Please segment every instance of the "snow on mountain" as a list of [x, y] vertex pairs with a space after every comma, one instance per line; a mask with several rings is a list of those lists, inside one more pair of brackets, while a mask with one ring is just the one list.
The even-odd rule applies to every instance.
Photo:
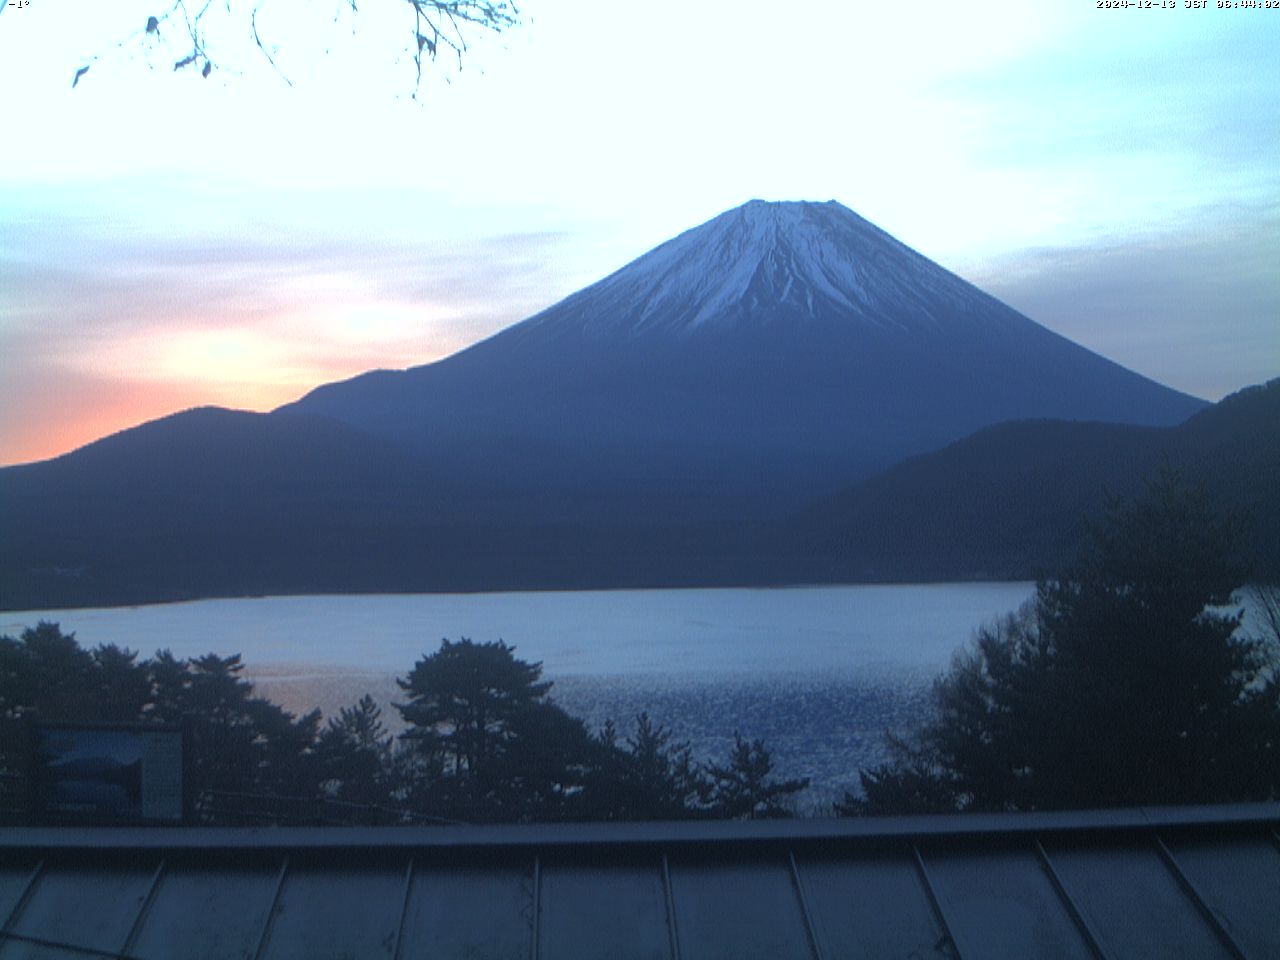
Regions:
[[693, 334], [701, 330], [745, 323], [758, 326], [781, 322], [816, 322], [833, 319], [904, 332], [940, 332], [945, 325], [994, 311], [1002, 324], [1026, 321], [1001, 303], [917, 253], [837, 202], [769, 202], [754, 200], [687, 231], [521, 325], [529, 332], [576, 325], [580, 332], [596, 337]]
[[605, 514], [642, 494], [649, 510], [686, 510], [729, 516], [747, 503], [775, 511], [1002, 421], [1040, 417], [1160, 425], [1178, 424], [1204, 405], [1121, 367], [1040, 326], [919, 254], [837, 203], [751, 201], [663, 244], [611, 275], [526, 320], [442, 361], [403, 371], [379, 371], [317, 389], [288, 408], [328, 415], [394, 441], [502, 500], [529, 495], [576, 509], [594, 499]]

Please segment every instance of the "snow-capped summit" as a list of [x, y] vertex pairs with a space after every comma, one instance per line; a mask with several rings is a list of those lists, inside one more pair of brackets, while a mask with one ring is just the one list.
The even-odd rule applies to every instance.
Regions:
[[527, 321], [524, 326], [599, 336], [687, 335], [703, 330], [839, 322], [918, 333], [941, 332], [946, 324], [966, 326], [982, 314], [987, 323], [1026, 321], [993, 298], [935, 264], [837, 202], [768, 202], [754, 199], [668, 241], [609, 276]]
[[402, 371], [380, 371], [319, 388], [286, 409], [328, 414], [413, 449], [463, 484], [492, 491], [495, 503], [534, 502], [539, 518], [559, 519], [563, 510], [615, 516], [618, 510], [728, 518], [747, 510], [780, 510], [853, 482], [906, 456], [927, 452], [1001, 420], [1053, 418], [1163, 425], [1178, 423], [1204, 406], [1065, 340], [920, 255], [838, 203], [751, 201], [678, 236], [603, 279], [530, 318], [437, 363]]

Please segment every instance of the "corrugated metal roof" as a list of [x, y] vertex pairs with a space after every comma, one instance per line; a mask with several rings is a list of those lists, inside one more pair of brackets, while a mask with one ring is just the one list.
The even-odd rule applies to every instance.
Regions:
[[741, 823], [602, 824], [373, 829], [14, 829], [0, 832], [0, 960], [68, 960], [95, 956], [164, 960], [408, 958], [666, 960], [825, 960], [890, 957], [1033, 958], [1280, 958], [1280, 804], [1208, 808]]

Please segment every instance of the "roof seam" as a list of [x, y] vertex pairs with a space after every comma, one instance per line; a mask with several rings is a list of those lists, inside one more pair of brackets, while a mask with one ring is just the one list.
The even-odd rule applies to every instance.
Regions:
[[539, 956], [540, 925], [542, 873], [541, 866], [541, 855], [535, 855], [533, 863], [531, 927], [530, 960], [538, 960]]
[[937, 921], [947, 942], [951, 948], [951, 952], [955, 960], [963, 960], [963, 953], [946, 916], [934, 885], [930, 877], [918, 845], [911, 843], [910, 849], [914, 859], [918, 874]]
[[111, 958], [111, 960], [143, 960], [141, 958], [114, 950], [81, 945], [67, 941], [60, 941], [6, 930], [0, 933], [0, 940], [5, 940], [31, 944], [35, 946], [47, 948], [90, 956]]
[[415, 864], [415, 859], [411, 855], [406, 866], [404, 888], [398, 924], [396, 929], [394, 945], [392, 952], [392, 960], [400, 960], [401, 948], [414, 874]]
[[1098, 960], [1108, 960], [1108, 956], [1102, 946], [1100, 939], [1088, 922], [1081, 909], [1070, 895], [1052, 862], [1040, 839], [1035, 838], [1035, 847], [1037, 854], [1054, 890], [1062, 901], [1077, 929], [1081, 934], [1090, 950]]
[[1153, 839], [1165, 867], [1173, 876], [1183, 892], [1193, 903], [1202, 917], [1236, 960], [1248, 960], [1247, 956], [1235, 941], [1179, 864], [1173, 854], [1158, 833], [1153, 833]]
[[678, 934], [668, 855], [663, 849], [661, 860], [663, 885], [666, 903], [666, 910], [672, 960], [682, 960]]
[[796, 891], [806, 931], [815, 960], [825, 960], [824, 952], [820, 943], [818, 933], [813, 914], [810, 909], [796, 859], [793, 850], [788, 850], [788, 857], [792, 881]]
[[138, 912], [133, 921], [121, 947], [117, 954], [122, 957], [128, 954], [134, 945], [137, 937], [141, 931], [143, 922], [155, 897], [156, 892], [166, 865], [165, 859], [161, 857], [154, 871], [148, 888], [140, 904]]
[[257, 944], [252, 956], [252, 960], [261, 960], [269, 938], [269, 933], [279, 901], [289, 867], [289, 860], [287, 856], [282, 859], [274, 890], [268, 905]]
[[0, 934], [8, 934], [14, 925], [29, 901], [44, 870], [46, 861], [42, 858], [32, 870], [21, 894], [10, 911], [4, 923], [0, 928]]

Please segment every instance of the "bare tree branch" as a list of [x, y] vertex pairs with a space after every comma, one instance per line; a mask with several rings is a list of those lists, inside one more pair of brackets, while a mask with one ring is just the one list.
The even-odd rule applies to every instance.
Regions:
[[[292, 86], [292, 82], [279, 67], [274, 59], [262, 41], [257, 28], [257, 16], [265, 0], [259, 0], [250, 15], [250, 23], [252, 36], [256, 46], [266, 60], [287, 85]], [[354, 10], [354, 0], [351, 2]]]
[[[384, 0], [408, 5], [411, 17], [408, 47], [414, 66], [415, 94], [421, 84], [424, 60], [435, 63], [441, 51], [451, 52], [461, 70], [471, 35], [484, 32], [499, 33], [520, 24], [520, 13], [515, 4], [506, 0]], [[175, 71], [194, 65], [206, 79], [217, 64], [214, 59], [216, 43], [211, 39], [210, 31], [230, 30], [236, 27], [210, 26], [206, 19], [215, 0], [205, 0], [199, 5], [188, 0], [174, 0], [169, 8], [148, 17], [143, 27], [108, 48], [107, 54], [143, 42], [149, 45], [177, 42], [181, 45], [172, 63]], [[271, 0], [222, 0], [218, 7], [234, 21], [239, 11], [245, 10], [245, 32], [257, 51], [288, 85], [294, 85], [278, 63], [279, 47], [266, 41], [259, 29], [259, 17]], [[103, 53], [86, 58], [73, 77], [74, 88]], [[360, 12], [357, 0], [338, 0], [334, 21], [348, 8], [353, 16]]]

